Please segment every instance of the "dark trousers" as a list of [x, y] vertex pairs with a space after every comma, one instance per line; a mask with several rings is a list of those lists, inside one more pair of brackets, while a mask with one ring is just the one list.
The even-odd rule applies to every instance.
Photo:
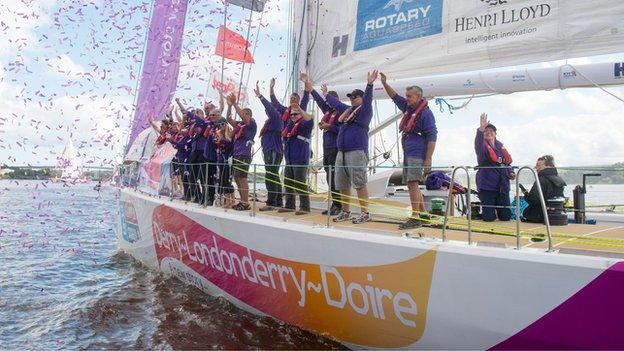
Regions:
[[[482, 207], [482, 219], [485, 221], [494, 221], [497, 217], [501, 221], [509, 221], [511, 216], [509, 192], [502, 193], [497, 191], [479, 190], [479, 197]], [[508, 206], [505, 208], [498, 208], [502, 206]], [[499, 206], [497, 207], [490, 207], [492, 206]]]
[[235, 192], [231, 182], [231, 166], [227, 163], [219, 163], [218, 168], [219, 175], [218, 178], [218, 193], [222, 195], [231, 193]]
[[216, 177], [218, 169], [217, 165], [216, 160], [213, 161], [205, 161], [210, 163], [206, 164], [208, 165], [204, 165], [204, 169], [206, 173], [205, 182], [201, 184], [204, 188], [205, 194], [203, 195], [208, 197], [203, 200], [207, 200], [209, 202], [213, 202], [215, 197], [216, 187]]
[[307, 183], [308, 166], [306, 165], [299, 166], [293, 165], [286, 165], [284, 175], [284, 179], [286, 198], [286, 203], [285, 207], [291, 209], [295, 209], [296, 195], [299, 195], [299, 208], [303, 211], [310, 211], [310, 202]]
[[203, 184], [206, 184], [206, 169], [205, 160], [202, 150], [198, 150], [191, 152], [189, 157], [190, 169], [190, 177], [189, 175], [191, 197], [195, 197], [195, 202], [199, 203], [203, 203], [205, 194], [203, 193], [202, 188]]
[[188, 202], [191, 198], [191, 186], [190, 182], [191, 168], [189, 164], [183, 164], [181, 165], [180, 166], [181, 176], [184, 193], [184, 199]]
[[[338, 208], [342, 208], [341, 197], [339, 191], [336, 187], [335, 182], [335, 164], [336, 158], [338, 151], [335, 147], [330, 149], [324, 149], [323, 162], [324, 167], [326, 174], [326, 179], [328, 186], [331, 182], [332, 202], [332, 206]], [[332, 166], [330, 173], [330, 166]]]
[[266, 204], [269, 206], [278, 207], [282, 207], [282, 186], [279, 174], [281, 162], [282, 162], [283, 154], [272, 151], [263, 152], [266, 173], [265, 176], [265, 184], [268, 194]]

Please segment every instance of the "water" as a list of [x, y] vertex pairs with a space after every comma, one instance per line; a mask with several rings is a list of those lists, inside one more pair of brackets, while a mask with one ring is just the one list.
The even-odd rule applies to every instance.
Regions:
[[93, 184], [67, 186], [38, 181], [0, 181], [0, 319], [0, 350], [11, 349], [218, 349], [341, 349], [342, 345], [267, 317], [261, 318], [242, 311], [223, 299], [209, 296], [194, 288], [145, 268], [126, 255], [116, 252], [115, 233], [115, 191], [104, 187], [100, 194], [93, 190]]

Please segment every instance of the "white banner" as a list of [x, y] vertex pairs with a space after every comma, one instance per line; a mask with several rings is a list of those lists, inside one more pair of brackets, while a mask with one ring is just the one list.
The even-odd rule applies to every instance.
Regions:
[[[223, 83], [221, 80], [222, 77], [221, 72], [212, 68], [210, 81], [209, 86], [209, 90], [208, 95], [218, 96], [220, 90], [226, 96], [232, 94], [232, 93], [238, 97], [238, 102], [239, 106], [246, 106], [248, 101], [247, 87], [241, 84], [239, 79], [228, 75], [227, 74], [223, 75]], [[239, 90], [239, 85], [240, 87], [240, 93]]]
[[[445, 0], [363, 0], [329, 1], [313, 0], [304, 21], [310, 46], [307, 68], [315, 84], [327, 83], [331, 86], [359, 83], [365, 84], [366, 72], [374, 68], [380, 69], [392, 79], [397, 79], [548, 61], [560, 59], [620, 52], [624, 49], [624, 1], [616, 0]], [[295, 26], [298, 35], [299, 24]]]

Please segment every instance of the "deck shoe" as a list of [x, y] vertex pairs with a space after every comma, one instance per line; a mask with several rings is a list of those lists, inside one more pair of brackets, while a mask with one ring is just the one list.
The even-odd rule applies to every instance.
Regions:
[[330, 210], [330, 215], [333, 216], [337, 215], [341, 212], [341, 208], [339, 207], [332, 206], [332, 208]]
[[280, 208], [276, 211], [279, 213], [284, 213], [295, 212], [295, 209], [293, 208]]
[[347, 221], [351, 219], [351, 212], [349, 212], [342, 210], [338, 215], [338, 216], [332, 219], [334, 223], [335, 222], [340, 222]]
[[244, 204], [241, 202], [240, 202], [232, 208], [237, 211], [245, 211], [250, 210], [250, 205], [248, 204]]
[[359, 216], [356, 218], [352, 219], [352, 223], [355, 224], [361, 224], [366, 222], [370, 222], [371, 220], [369, 212], [361, 212]]
[[418, 228], [422, 226], [422, 222], [418, 219], [414, 218], [410, 218], [405, 222], [400, 224], [399, 227], [400, 230], [411, 229]]
[[[335, 216], [339, 214], [341, 212], [341, 208], [337, 206], [333, 205], [332, 205], [329, 211], [329, 213], [331, 216]], [[323, 215], [327, 215], [328, 214], [328, 210], [325, 210], [321, 212]]]
[[272, 211], [276, 209], [275, 207], [268, 205], [265, 206], [259, 209], [259, 211], [263, 212], [266, 211]]
[[310, 214], [310, 210], [306, 210], [302, 209], [297, 211], [296, 210], [295, 215], [303, 215]]

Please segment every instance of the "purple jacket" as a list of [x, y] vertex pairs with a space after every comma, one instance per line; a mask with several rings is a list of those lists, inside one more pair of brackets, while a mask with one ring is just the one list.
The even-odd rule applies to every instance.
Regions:
[[[477, 190], [497, 191], [503, 193], [509, 193], [510, 189], [510, 175], [513, 171], [511, 167], [504, 168], [479, 168], [476, 175]], [[484, 138], [484, 133], [478, 129], [477, 130], [475, 140], [474, 142], [475, 152], [477, 156], [478, 166], [485, 167], [495, 167], [500, 165], [492, 161], [489, 157]], [[503, 155], [501, 149], [503, 145], [500, 141], [495, 140], [494, 150], [498, 157], [502, 157]]]
[[[404, 156], [411, 157], [415, 157], [423, 159], [426, 157], [427, 147], [428, 143], [437, 140], [437, 130], [434, 116], [429, 107], [425, 107], [418, 118], [413, 133], [403, 133], [402, 144], [404, 152]], [[396, 94], [392, 99], [400, 111], [407, 112], [409, 117], [413, 113], [416, 107], [413, 108], [408, 106], [406, 99], [398, 94]]]
[[186, 163], [188, 157], [190, 153], [190, 146], [191, 138], [187, 135], [185, 135], [178, 141], [171, 140], [170, 142], [173, 147], [177, 150], [175, 157], [174, 162], [182, 163]]
[[324, 130], [323, 137], [323, 149], [337, 149], [337, 139], [341, 124], [337, 120], [344, 111], [345, 110], [334, 110], [325, 100], [316, 90], [312, 90], [311, 94], [314, 99], [319, 107], [323, 114], [337, 112], [337, 115], [334, 122], [328, 130]]
[[[241, 137], [234, 140], [233, 155], [234, 157], [239, 156], [251, 156], [251, 150], [253, 142], [257, 129], [256, 121], [252, 118], [249, 124], [244, 127], [243, 133]], [[244, 124], [242, 121], [238, 121], [239, 126]]]
[[274, 151], [281, 154], [283, 153], [283, 145], [281, 136], [281, 132], [284, 126], [284, 122], [282, 120], [282, 114], [268, 101], [261, 95], [260, 99], [265, 108], [266, 113], [268, 118], [265, 122], [263, 126], [264, 133], [261, 137], [261, 146], [264, 152], [270, 151]]
[[[299, 137], [284, 138], [284, 154], [287, 165], [305, 165], [309, 164], [310, 156], [310, 139], [314, 125], [314, 120], [310, 120], [308, 121], [301, 121], [297, 131]], [[296, 123], [289, 119], [286, 129], [290, 132]], [[301, 138], [304, 138], [308, 140], [302, 140]]]
[[[343, 123], [340, 128], [337, 138], [337, 147], [339, 151], [362, 150], [368, 154], [368, 128], [372, 118], [372, 95], [373, 85], [371, 84], [366, 86], [364, 93], [362, 105], [353, 120], [349, 123]], [[346, 110], [350, 107], [332, 96], [328, 95], [325, 100], [331, 107], [337, 110]]]
[[191, 142], [191, 151], [193, 152], [197, 150], [205, 150], [206, 146], [208, 142], [207, 138], [203, 137], [203, 132], [207, 125], [208, 127], [208, 122], [205, 120], [197, 116], [188, 110], [187, 115], [190, 118], [191, 124], [195, 124], [195, 129], [200, 129], [198, 133], [196, 133]]

